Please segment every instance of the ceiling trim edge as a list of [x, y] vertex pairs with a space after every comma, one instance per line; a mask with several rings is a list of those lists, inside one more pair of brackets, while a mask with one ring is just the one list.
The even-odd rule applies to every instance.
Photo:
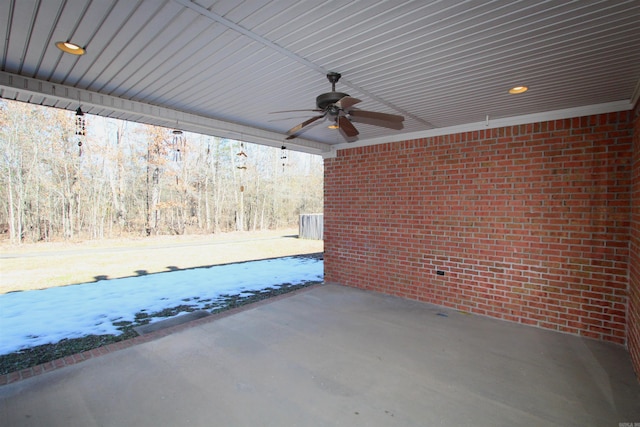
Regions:
[[326, 159], [336, 157], [339, 150], [382, 144], [386, 143], [417, 139], [475, 131], [547, 121], [563, 119], [630, 110], [633, 108], [633, 103], [629, 100], [613, 102], [545, 112], [497, 119], [492, 119], [489, 117], [484, 121], [448, 127], [439, 128], [387, 137], [370, 139], [365, 141], [358, 141], [351, 143], [343, 143], [331, 146], [331, 151], [322, 155]]
[[44, 96], [48, 98], [75, 103], [79, 103], [82, 107], [89, 106], [113, 112], [131, 113], [142, 117], [151, 118], [161, 126], [174, 129], [178, 122], [181, 130], [219, 137], [240, 140], [279, 148], [283, 145], [292, 150], [321, 155], [330, 151], [330, 145], [297, 137], [295, 141], [285, 141], [286, 136], [278, 133], [247, 126], [236, 123], [206, 117], [153, 105], [89, 91], [17, 75], [0, 71], [0, 88], [11, 90], [21, 93]]
[[640, 79], [638, 79], [638, 81], [636, 85], [633, 93], [631, 99], [631, 104], [635, 107], [640, 99]]

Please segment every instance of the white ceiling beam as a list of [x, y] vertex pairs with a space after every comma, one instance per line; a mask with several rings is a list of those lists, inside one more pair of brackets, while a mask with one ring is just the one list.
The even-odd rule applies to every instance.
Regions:
[[[49, 102], [52, 100], [78, 103], [86, 112], [91, 113], [91, 107], [112, 113], [134, 113], [141, 117], [149, 119], [149, 123], [169, 128], [175, 128], [178, 123], [181, 130], [202, 134], [276, 147], [284, 145], [291, 150], [321, 155], [330, 151], [330, 145], [301, 138], [285, 142], [285, 135], [261, 129], [157, 106], [94, 92], [17, 75], [0, 71], [0, 89], [45, 97]], [[108, 117], [103, 111], [100, 115]]]
[[[273, 42], [199, 5], [189, 0], [173, 0], [176, 2], [192, 10], [249, 38], [285, 56], [302, 64], [311, 69], [326, 75], [329, 72], [338, 70], [328, 70]], [[409, 117], [433, 129], [434, 125], [422, 118], [406, 110], [401, 108], [365, 89], [342, 77], [340, 83], [351, 88], [384, 105], [407, 117]]]

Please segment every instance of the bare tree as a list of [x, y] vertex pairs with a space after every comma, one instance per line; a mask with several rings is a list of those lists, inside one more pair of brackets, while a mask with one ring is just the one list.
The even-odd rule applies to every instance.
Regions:
[[322, 212], [322, 158], [301, 153], [291, 153], [284, 163], [280, 149], [256, 145], [228, 139], [185, 133], [178, 142], [172, 130], [91, 116], [87, 117], [87, 132], [81, 148], [74, 134], [74, 112], [0, 100], [0, 230], [15, 243], [55, 238], [100, 238], [132, 233], [146, 235], [154, 234], [207, 232], [214, 233], [235, 230], [255, 230], [297, 225], [299, 213]]

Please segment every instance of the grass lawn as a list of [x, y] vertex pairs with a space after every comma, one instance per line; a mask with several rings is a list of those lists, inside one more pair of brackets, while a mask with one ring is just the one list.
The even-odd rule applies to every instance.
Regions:
[[177, 236], [162, 236], [79, 242], [61, 242], [12, 245], [5, 241], [0, 244], [0, 294], [14, 291], [38, 289], [167, 271], [253, 260], [323, 252], [323, 241], [297, 239], [298, 229], [283, 229], [254, 232], [239, 232], [203, 235]]

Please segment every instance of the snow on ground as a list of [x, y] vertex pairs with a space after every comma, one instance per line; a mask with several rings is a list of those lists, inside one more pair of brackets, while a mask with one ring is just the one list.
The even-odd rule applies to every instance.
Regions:
[[[275, 259], [232, 264], [117, 279], [31, 291], [18, 292], [0, 295], [0, 356], [38, 345], [56, 343], [65, 338], [77, 338], [89, 335], [122, 334], [113, 323], [125, 321], [134, 322], [135, 314], [143, 311], [149, 314], [186, 304], [198, 310], [223, 295], [251, 295], [251, 291], [260, 291], [270, 287], [275, 288], [286, 283], [294, 285], [312, 281], [321, 281], [323, 277], [323, 261], [311, 258], [286, 257]], [[154, 322], [167, 318], [152, 318]]]

